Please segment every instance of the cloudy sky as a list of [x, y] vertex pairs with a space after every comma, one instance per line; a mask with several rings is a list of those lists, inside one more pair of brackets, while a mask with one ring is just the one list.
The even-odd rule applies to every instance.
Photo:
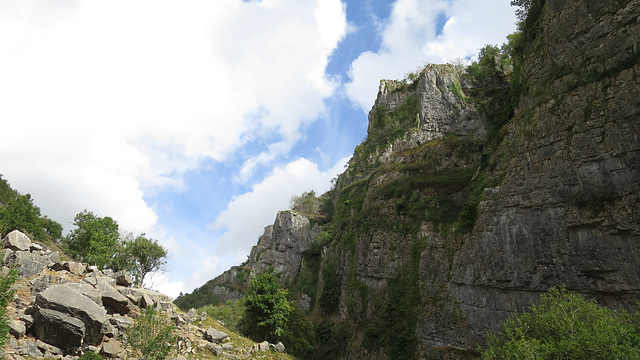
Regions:
[[30, 193], [42, 212], [71, 230], [73, 216], [84, 209], [116, 219], [122, 230], [147, 233], [169, 249], [169, 270], [154, 281], [158, 289], [172, 296], [189, 291], [244, 260], [265, 226], [273, 222], [278, 210], [288, 209], [290, 196], [311, 190], [321, 193], [330, 188], [330, 180], [342, 171], [353, 150], [366, 136], [367, 114], [373, 104], [380, 79], [397, 79], [427, 63], [446, 63], [458, 58], [471, 59], [484, 44], [501, 44], [515, 28], [514, 12], [507, 0], [253, 0], [0, 0], [0, 174], [22, 193]]

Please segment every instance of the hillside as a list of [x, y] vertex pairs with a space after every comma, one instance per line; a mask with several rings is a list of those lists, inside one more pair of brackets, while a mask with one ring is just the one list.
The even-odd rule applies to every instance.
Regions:
[[279, 212], [274, 225], [266, 228], [246, 263], [232, 269], [182, 299], [214, 302], [240, 298], [250, 276], [273, 266], [298, 303], [325, 332], [314, 357], [359, 359], [474, 358], [477, 346], [484, 343], [488, 331], [496, 331], [504, 319], [538, 301], [540, 294], [552, 286], [564, 286], [604, 305], [633, 311], [640, 297], [640, 251], [635, 245], [640, 239], [640, 109], [638, 97], [640, 47], [639, 5], [636, 1], [620, 0], [607, 2], [556, 0], [534, 2], [519, 38], [510, 51], [511, 61], [502, 65], [499, 54], [485, 59], [494, 66], [490, 75], [472, 76], [451, 65], [429, 65], [411, 81], [382, 81], [376, 102], [370, 113], [367, 139], [357, 147], [346, 171], [339, 176], [323, 208], [327, 220], [292, 211]]

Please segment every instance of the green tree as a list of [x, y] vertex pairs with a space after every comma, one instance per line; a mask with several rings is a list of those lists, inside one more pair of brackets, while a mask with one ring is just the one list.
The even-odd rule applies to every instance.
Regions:
[[308, 192], [303, 192], [301, 196], [293, 195], [290, 201], [290, 206], [292, 210], [298, 211], [309, 214], [315, 214], [319, 213], [320, 209], [320, 200], [316, 196], [315, 191], [312, 190]]
[[116, 221], [109, 217], [98, 217], [92, 212], [85, 210], [76, 215], [74, 219], [74, 225], [77, 227], [69, 233], [63, 240], [71, 255], [83, 261], [97, 266], [103, 269], [112, 266], [119, 243], [119, 227]]
[[486, 360], [511, 359], [640, 359], [640, 330], [637, 315], [635, 318], [623, 311], [617, 311], [600, 306], [594, 302], [588, 301], [578, 294], [562, 289], [552, 288], [546, 294], [542, 295], [540, 303], [531, 307], [530, 311], [512, 317], [505, 321], [501, 333], [489, 336], [487, 348], [482, 351], [482, 358]]
[[22, 195], [19, 194], [8, 201], [6, 205], [0, 209], [0, 224], [2, 228], [2, 236], [14, 230], [19, 230], [30, 234], [35, 238], [40, 239], [45, 233], [40, 220], [40, 209], [34, 205], [30, 194]]
[[241, 328], [246, 335], [257, 340], [266, 340], [272, 342], [279, 341], [285, 333], [289, 316], [292, 310], [291, 305], [287, 299], [288, 291], [282, 288], [278, 280], [278, 276], [271, 269], [257, 276], [250, 281], [245, 299], [245, 313], [241, 323]]
[[164, 247], [159, 244], [157, 240], [146, 238], [145, 234], [141, 234], [132, 241], [123, 242], [123, 250], [125, 257], [130, 262], [127, 266], [130, 273], [134, 280], [134, 283], [139, 287], [143, 287], [145, 278], [149, 273], [154, 272], [163, 271], [166, 265], [168, 252]]

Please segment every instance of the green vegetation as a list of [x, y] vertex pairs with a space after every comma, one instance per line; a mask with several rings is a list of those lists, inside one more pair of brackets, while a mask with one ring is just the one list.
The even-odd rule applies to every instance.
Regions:
[[110, 268], [116, 271], [124, 270], [132, 276], [137, 286], [143, 287], [145, 276], [151, 272], [162, 271], [166, 262], [167, 250], [155, 240], [147, 238], [144, 234], [137, 235], [127, 234], [121, 238], [117, 222], [110, 217], [100, 217], [89, 211], [85, 210], [75, 216], [74, 221], [76, 228], [67, 235], [62, 241], [71, 255], [75, 258], [102, 268]]
[[223, 322], [228, 329], [238, 332], [240, 331], [240, 324], [241, 320], [244, 316], [244, 312], [245, 308], [243, 300], [229, 300], [225, 303], [216, 305], [206, 305], [198, 309], [198, 312], [206, 312], [209, 318], [218, 320]]
[[315, 191], [312, 190], [308, 192], [303, 192], [301, 196], [294, 195], [290, 201], [290, 208], [293, 210], [308, 214], [318, 214], [320, 211], [321, 202], [316, 196]]
[[342, 278], [337, 272], [335, 263], [327, 263], [322, 270], [322, 276], [324, 283], [321, 294], [320, 295], [318, 301], [320, 308], [325, 314], [335, 314], [338, 310], [342, 284]]
[[251, 338], [262, 341], [266, 340], [274, 343], [281, 340], [286, 330], [287, 319], [292, 310], [291, 305], [287, 299], [288, 291], [281, 288], [277, 274], [271, 270], [263, 273], [257, 276], [250, 281], [244, 301], [245, 307], [245, 314], [241, 321], [241, 328], [243, 333]]
[[512, 359], [640, 359], [640, 323], [637, 315], [634, 317], [623, 311], [617, 311], [600, 306], [594, 302], [588, 301], [579, 295], [564, 289], [553, 288], [541, 297], [540, 304], [532, 306], [530, 311], [509, 318], [504, 324], [501, 334], [490, 336], [487, 348], [482, 351], [482, 358], [487, 360]]
[[180, 293], [178, 297], [174, 300], [174, 304], [184, 311], [186, 311], [191, 308], [199, 308], [203, 307], [207, 305], [220, 305], [220, 299], [217, 295], [213, 294], [211, 290], [213, 286], [215, 286], [211, 280], [202, 286], [194, 289], [191, 293], [184, 294]]
[[0, 238], [12, 231], [17, 230], [30, 235], [35, 239], [43, 242], [58, 241], [62, 235], [62, 226], [58, 223], [41, 215], [40, 208], [33, 204], [33, 200], [30, 194], [22, 195], [13, 189], [5, 179], [0, 175]]
[[177, 338], [174, 332], [175, 327], [168, 318], [158, 313], [151, 308], [143, 309], [142, 315], [138, 317], [135, 324], [127, 329], [127, 345], [134, 355], [147, 360], [160, 360], [168, 358], [174, 349]]
[[11, 269], [8, 273], [1, 277], [0, 278], [0, 348], [4, 347], [8, 339], [9, 333], [9, 327], [7, 323], [8, 319], [7, 320], [6, 308], [9, 302], [13, 299], [13, 295], [15, 291], [12, 288], [13, 284], [17, 281], [18, 275], [17, 270]]
[[115, 254], [115, 250], [119, 242], [119, 227], [116, 221], [109, 217], [98, 217], [92, 212], [85, 210], [76, 215], [73, 223], [76, 227], [63, 240], [63, 242], [72, 256], [83, 261], [97, 266], [104, 269], [112, 266]]
[[143, 287], [145, 278], [149, 273], [164, 270], [167, 260], [167, 250], [154, 239], [149, 239], [142, 234], [134, 237], [131, 241], [132, 235], [128, 235], [129, 239], [121, 240], [113, 261], [115, 270], [125, 270], [131, 275], [134, 280], [134, 284], [139, 287]]

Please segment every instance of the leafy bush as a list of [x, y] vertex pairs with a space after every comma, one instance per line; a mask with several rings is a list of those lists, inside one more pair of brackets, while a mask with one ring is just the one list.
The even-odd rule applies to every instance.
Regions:
[[4, 207], [0, 208], [0, 223], [3, 228], [2, 236], [14, 230], [19, 230], [29, 234], [38, 239], [42, 238], [45, 233], [40, 220], [40, 209], [34, 205], [30, 194], [18, 195], [11, 199]]
[[277, 278], [277, 274], [270, 270], [257, 276], [250, 281], [245, 299], [245, 314], [241, 321], [241, 328], [244, 334], [256, 340], [266, 340], [274, 343], [280, 340], [284, 335], [287, 325], [288, 318], [291, 312], [291, 305], [287, 299], [288, 291], [282, 288]]
[[293, 195], [290, 201], [290, 205], [291, 209], [297, 211], [309, 214], [318, 214], [320, 211], [320, 200], [316, 196], [315, 191], [312, 190], [308, 192], [303, 192], [301, 196]]
[[489, 337], [487, 348], [482, 351], [482, 358], [487, 360], [508, 359], [640, 359], [640, 330], [637, 315], [635, 318], [623, 311], [617, 311], [600, 306], [594, 302], [588, 301], [578, 294], [562, 289], [553, 288], [541, 297], [540, 304], [532, 306], [529, 312], [514, 316], [505, 321], [501, 333]]
[[13, 284], [17, 281], [18, 275], [17, 271], [15, 269], [11, 269], [8, 273], [0, 278], [0, 349], [5, 345], [9, 335], [9, 328], [7, 322], [6, 307], [8, 303], [13, 297], [14, 291], [12, 288]]
[[146, 308], [142, 313], [134, 325], [127, 329], [127, 343], [131, 350], [138, 356], [146, 360], [159, 360], [166, 359], [172, 353], [177, 337], [174, 332], [176, 327], [165, 317], [158, 314], [151, 308]]

